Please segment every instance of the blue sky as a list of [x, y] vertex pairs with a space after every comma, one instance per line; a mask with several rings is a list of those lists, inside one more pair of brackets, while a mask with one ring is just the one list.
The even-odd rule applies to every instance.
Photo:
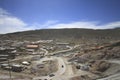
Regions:
[[1, 27], [0, 33], [6, 33], [20, 31], [35, 29], [41, 29], [58, 28], [84, 28], [101, 29], [105, 29], [117, 27], [120, 27], [120, 0], [0, 0], [0, 29]]

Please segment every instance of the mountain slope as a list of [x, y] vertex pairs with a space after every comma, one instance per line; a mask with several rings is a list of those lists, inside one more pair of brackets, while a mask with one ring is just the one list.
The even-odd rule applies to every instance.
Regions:
[[116, 28], [118, 29], [111, 29], [101, 30], [85, 29], [50, 29], [36, 30], [28, 31], [20, 32], [12, 33], [1, 35], [0, 34], [0, 39], [5, 40], [9, 40], [7, 39], [14, 40], [33, 40], [48, 39], [63, 40], [85, 40], [90, 41], [95, 40], [93, 41], [105, 40], [103, 41], [108, 40], [120, 40], [120, 28]]

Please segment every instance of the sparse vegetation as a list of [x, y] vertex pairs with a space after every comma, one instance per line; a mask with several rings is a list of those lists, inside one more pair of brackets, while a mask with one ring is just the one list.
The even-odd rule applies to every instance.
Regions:
[[[43, 30], [28, 31], [22, 32], [13, 33], [1, 35], [0, 34], [1, 52], [4, 50], [8, 50], [9, 54], [10, 55], [14, 53], [14, 59], [10, 59], [10, 64], [13, 65], [22, 65], [23, 69], [19, 72], [20, 71], [16, 72], [12, 71], [12, 75], [14, 76], [13, 80], [18, 78], [27, 80], [27, 79], [31, 80], [42, 79], [44, 80], [48, 78], [54, 80], [60, 79], [73, 80], [92, 80], [108, 76], [115, 74], [119, 74], [120, 68], [120, 39], [120, 29], [118, 28], [116, 29], [99, 30], [85, 29], [63, 29], [57, 30], [59, 29]], [[0, 69], [0, 74], [4, 74], [3, 75], [8, 77], [7, 71], [8, 71], [9, 66], [2, 66]], [[30, 63], [29, 65], [23, 65], [21, 62], [26, 61]], [[3, 61], [2, 64], [4, 63], [8, 65], [8, 61]], [[32, 45], [31, 46], [30, 48], [25, 47], [28, 45]], [[1, 56], [4, 56], [3, 53], [0, 53]], [[19, 68], [15, 66], [14, 70]], [[38, 47], [36, 47], [32, 46], [34, 45]], [[63, 43], [61, 44], [63, 45], [59, 44], [58, 43]], [[8, 55], [7, 53], [6, 56]]]

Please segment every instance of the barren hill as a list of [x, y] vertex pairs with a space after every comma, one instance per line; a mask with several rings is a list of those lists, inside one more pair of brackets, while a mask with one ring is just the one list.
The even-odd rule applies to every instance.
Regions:
[[35, 30], [20, 32], [11, 33], [2, 35], [0, 35], [0, 39], [5, 40], [11, 39], [12, 40], [35, 40], [46, 39], [44, 40], [49, 39], [57, 40], [72, 41], [91, 41], [89, 42], [94, 41], [98, 42], [101, 41], [113, 41], [120, 40], [120, 28], [112, 29], [99, 30], [87, 29], [76, 29], [72, 28], [74, 29], [49, 29]]

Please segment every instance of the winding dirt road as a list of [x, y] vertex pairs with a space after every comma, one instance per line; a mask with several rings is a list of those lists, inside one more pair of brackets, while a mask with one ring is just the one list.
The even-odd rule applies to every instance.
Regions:
[[[54, 73], [50, 73], [56, 75], [52, 77], [48, 76], [36, 77], [33, 78], [33, 80], [37, 80], [42, 79], [42, 80], [47, 79], [47, 80], [54, 79], [52, 80], [56, 79], [55, 80], [57, 79], [58, 80], [57, 78], [58, 78], [62, 75], [63, 75], [66, 69], [66, 66], [64, 60], [60, 57], [53, 57], [47, 58], [48, 57], [41, 59], [43, 60], [37, 61], [40, 63], [44, 61], [51, 60], [56, 60], [57, 58], [58, 62], [58, 71]], [[60, 80], [62, 79], [59, 79], [59, 80]]]

